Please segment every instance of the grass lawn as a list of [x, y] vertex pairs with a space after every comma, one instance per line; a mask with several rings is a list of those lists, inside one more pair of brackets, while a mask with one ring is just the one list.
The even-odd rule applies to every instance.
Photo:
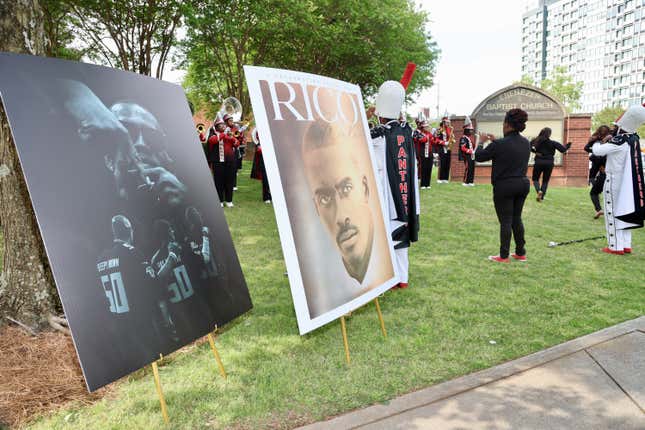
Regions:
[[[299, 337], [272, 207], [261, 202], [261, 183], [248, 179], [250, 165], [247, 161], [235, 199], [235, 208], [225, 210], [254, 304], [254, 310], [227, 327], [217, 340], [229, 377], [225, 381], [219, 375], [207, 343], [175, 355], [159, 370], [171, 417], [171, 428], [266, 428], [287, 429], [370, 404], [510, 360], [644, 314], [645, 230], [634, 230], [634, 255], [614, 256], [601, 253], [602, 239], [549, 249], [546, 243], [602, 235], [603, 220], [592, 220], [593, 208], [586, 188], [551, 188], [543, 203], [537, 203], [531, 194], [524, 211], [529, 262], [504, 265], [489, 263], [485, 256], [498, 253], [498, 228], [488, 184], [466, 189], [459, 183], [435, 184], [431, 190], [422, 190], [421, 240], [410, 249], [410, 289], [388, 292], [380, 301], [389, 336], [383, 340], [373, 303], [355, 312], [347, 321], [352, 364], [346, 367], [339, 322], [334, 322], [305, 336]], [[32, 423], [33, 429], [116, 429], [163, 428], [163, 424], [150, 368], [120, 381], [104, 399], [89, 407], [72, 406]]]

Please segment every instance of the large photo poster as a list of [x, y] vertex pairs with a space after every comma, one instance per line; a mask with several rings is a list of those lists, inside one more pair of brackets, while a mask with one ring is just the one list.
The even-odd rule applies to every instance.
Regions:
[[95, 390], [206, 334], [252, 308], [251, 301], [233, 244], [182, 88], [169, 83], [135, 74], [76, 62], [2, 53], [0, 57], [0, 94], [8, 118], [44, 244], [89, 390]]
[[392, 246], [384, 221], [379, 181], [375, 177], [374, 161], [361, 93], [358, 86], [330, 78], [292, 71], [246, 66], [245, 72], [266, 165], [300, 333], [304, 334], [331, 321], [377, 297], [396, 283]]

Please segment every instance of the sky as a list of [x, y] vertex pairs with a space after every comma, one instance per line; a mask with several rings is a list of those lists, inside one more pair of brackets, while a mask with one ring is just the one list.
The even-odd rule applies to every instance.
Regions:
[[[528, 4], [536, 3], [534, 0], [413, 0], [428, 12], [430, 19], [430, 32], [441, 51], [434, 87], [422, 92], [413, 104], [407, 107], [408, 114], [415, 116], [422, 107], [431, 107], [431, 116], [437, 117], [437, 100], [439, 104], [439, 113], [448, 112], [455, 115], [468, 115], [487, 96], [521, 78], [521, 21]], [[172, 64], [168, 64], [163, 79], [177, 83], [181, 82], [184, 72], [174, 69]]]
[[437, 116], [437, 94], [441, 115], [447, 110], [452, 115], [468, 115], [487, 96], [521, 78], [521, 25], [522, 15], [531, 1], [523, 0], [423, 0], [417, 1], [430, 15], [430, 32], [441, 51], [434, 87], [421, 93], [414, 104], [408, 107], [407, 113], [415, 117], [420, 107], [431, 107], [431, 116]]

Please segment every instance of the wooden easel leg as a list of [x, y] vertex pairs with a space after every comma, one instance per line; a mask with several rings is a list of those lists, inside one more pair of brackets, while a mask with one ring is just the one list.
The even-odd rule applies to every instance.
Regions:
[[380, 323], [382, 333], [385, 338], [387, 338], [387, 332], [385, 327], [384, 320], [382, 315], [378, 298], [375, 298], [374, 302], [375, 302], [376, 309]]
[[227, 375], [219, 354], [217, 348], [216, 348], [213, 335], [210, 332], [207, 336], [212, 351], [216, 361], [219, 368], [220, 373], [222, 377], [226, 379]]
[[167, 425], [169, 423], [169, 419], [165, 400], [161, 386], [158, 369], [156, 360], [155, 362], [152, 362], [152, 366], [153, 372], [156, 388], [158, 394], [161, 407], [161, 410], [164, 421]]
[[348, 365], [349, 365], [351, 361], [350, 359], [350, 355], [347, 336], [346, 329], [345, 318], [343, 315], [341, 318], [341, 327], [344, 345], [346, 360]]

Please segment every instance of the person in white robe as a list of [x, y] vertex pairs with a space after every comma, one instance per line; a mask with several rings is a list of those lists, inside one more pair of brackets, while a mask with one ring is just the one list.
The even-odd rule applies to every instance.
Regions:
[[645, 216], [645, 184], [643, 178], [643, 170], [639, 137], [636, 131], [645, 121], [645, 106], [631, 106], [615, 123], [616, 128], [615, 135], [606, 137], [604, 142], [598, 142], [593, 145], [592, 150], [594, 155], [607, 157], [605, 169], [606, 177], [603, 190], [605, 223], [608, 245], [602, 251], [611, 254], [620, 255], [632, 253], [631, 229], [643, 228]]

